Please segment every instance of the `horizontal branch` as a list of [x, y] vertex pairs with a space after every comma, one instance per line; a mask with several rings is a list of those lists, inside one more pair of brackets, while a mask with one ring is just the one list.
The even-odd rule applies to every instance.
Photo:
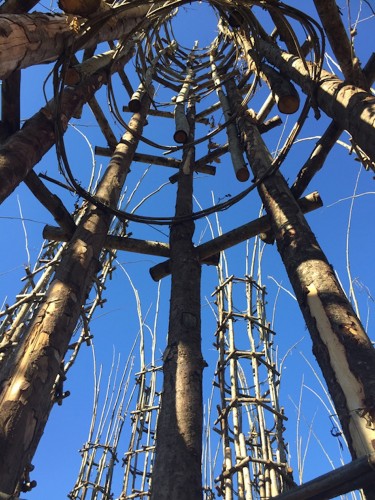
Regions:
[[[271, 221], [269, 216], [263, 216], [239, 227], [214, 239], [196, 247], [197, 254], [200, 261], [220, 252], [257, 235], [263, 232], [271, 230]], [[303, 213], [307, 213], [321, 207], [323, 204], [318, 192], [314, 192], [299, 200], [298, 203]], [[150, 268], [150, 274], [154, 281], [158, 281], [170, 274], [170, 259]]]
[[[174, 119], [174, 114], [175, 113], [166, 111], [156, 110], [151, 109], [149, 113], [150, 116], [154, 116], [168, 118]], [[197, 122], [202, 123], [206, 125], [209, 125], [209, 119], [207, 118], [202, 117], [195, 120]], [[128, 106], [123, 106], [122, 110], [124, 111], [122, 112], [131, 112]]]
[[[140, 153], [135, 153], [133, 161], [169, 167], [179, 169], [181, 165], [181, 161], [170, 157], [162, 157]], [[216, 168], [213, 166], [205, 164], [200, 161], [195, 164], [195, 171], [206, 174], [212, 175], [216, 175]], [[111, 149], [97, 146], [95, 148], [95, 154], [107, 157], [110, 157], [112, 154]]]
[[[108, 235], [105, 240], [104, 244], [104, 248], [108, 249], [132, 252], [163, 257], [169, 257], [170, 253], [169, 244], [161, 242], [148, 240], [143, 240], [127, 237]], [[63, 242], [68, 242], [71, 238], [72, 234], [61, 229], [61, 228], [48, 225], [44, 227], [43, 234], [43, 238], [54, 241]], [[214, 253], [202, 258], [200, 261], [205, 264], [212, 265], [218, 265], [220, 256], [218, 253]]]
[[291, 490], [276, 496], [273, 500], [299, 500], [303, 498], [304, 500], [322, 498], [333, 498], [338, 496], [366, 486], [369, 483], [373, 482], [375, 462], [375, 452], [352, 461], [351, 463], [347, 464]]
[[[104, 245], [106, 249], [120, 250], [164, 257], [169, 257], [169, 244], [161, 242], [146, 240], [135, 239], [133, 238], [108, 235], [105, 240]], [[43, 228], [43, 238], [54, 241], [63, 242], [69, 241], [72, 235], [71, 233], [65, 231], [58, 227], [48, 225]]]

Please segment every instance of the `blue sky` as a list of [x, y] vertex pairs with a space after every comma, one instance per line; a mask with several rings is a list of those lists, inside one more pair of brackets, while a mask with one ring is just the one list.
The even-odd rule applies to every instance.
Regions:
[[[274, 327], [280, 360], [288, 352], [282, 376], [281, 401], [289, 418], [286, 433], [292, 466], [296, 469], [296, 448], [301, 437], [303, 447], [308, 441], [311, 427], [318, 437], [310, 436], [304, 481], [328, 471], [331, 466], [319, 443], [323, 443], [335, 466], [340, 464], [341, 448], [338, 440], [330, 434], [330, 417], [321, 400], [328, 403], [315, 373], [316, 365], [311, 353], [311, 342], [275, 246], [266, 246], [262, 266], [263, 283], [268, 289], [268, 316], [270, 320], [275, 306]], [[345, 290], [349, 292], [348, 261], [363, 323], [368, 326], [369, 335], [374, 337], [374, 273], [373, 258], [375, 235], [371, 225], [374, 208], [373, 173], [365, 171], [343, 145], [338, 145], [329, 156], [324, 168], [313, 180], [308, 192], [318, 190], [324, 202], [324, 207], [306, 216], [329, 260], [336, 270]], [[75, 365], [69, 374], [66, 387], [71, 393], [61, 407], [55, 406], [33, 463], [37, 467], [31, 477], [38, 482], [38, 489], [22, 496], [31, 500], [63, 499], [72, 487], [80, 465], [79, 450], [87, 438], [92, 409], [93, 389], [93, 365], [91, 348], [83, 348]], [[97, 310], [91, 325], [94, 340], [97, 366], [103, 365], [103, 386], [109, 373], [113, 352], [121, 355], [121, 366], [125, 365], [130, 348], [139, 331], [135, 295], [124, 270], [128, 273], [139, 292], [143, 311], [149, 325], [153, 325], [157, 296], [157, 285], [149, 278], [149, 268], [161, 260], [155, 257], [120, 252], [112, 280], [107, 283], [105, 307]], [[41, 243], [41, 232], [45, 223], [53, 223], [50, 215], [33, 199], [25, 186], [20, 186], [0, 208], [0, 219], [4, 236], [0, 252], [1, 297], [11, 304], [21, 287], [24, 265], [35, 262]], [[90, 112], [85, 110], [81, 121], [73, 120], [65, 139], [72, 171], [84, 183], [92, 164], [92, 153], [84, 135], [92, 145], [104, 146], [105, 142]], [[217, 32], [215, 17], [204, 3], [196, 2], [181, 8], [174, 24], [175, 34], [180, 43], [190, 47], [197, 39], [202, 47], [211, 41]], [[236, 181], [227, 154], [217, 166], [217, 176], [198, 175], [195, 184], [196, 201], [204, 207], [236, 194], [246, 187]], [[211, 295], [217, 283], [216, 269], [204, 265], [202, 277], [203, 352], [209, 366], [205, 372], [205, 401], [211, 390], [211, 380], [215, 366], [214, 338], [215, 320], [211, 310], [213, 300]], [[317, 122], [310, 111], [310, 117], [282, 168], [283, 175], [291, 182], [330, 120], [323, 116]], [[21, 116], [25, 120], [44, 104], [41, 86], [51, 68], [43, 65], [23, 71], [22, 89], [23, 93]], [[350, 2], [353, 21], [359, 14], [358, 35], [355, 40], [356, 50], [364, 65], [371, 53], [375, 20], [365, 3]], [[230, 210], [218, 214], [224, 232], [258, 216], [260, 204], [258, 195], [254, 192]], [[138, 213], [164, 216], [173, 214], [176, 185], [166, 185], [159, 193], [144, 204]], [[167, 181], [172, 172], [168, 168], [154, 166], [149, 171], [129, 208], [134, 207], [146, 194]], [[157, 357], [161, 357], [167, 331], [169, 295], [169, 277], [161, 284], [161, 302], [157, 329], [158, 335]], [[144, 134], [148, 137], [164, 144], [172, 144], [173, 124], [150, 118]], [[241, 277], [246, 271], [246, 245], [241, 245], [227, 252], [230, 273]], [[129, 224], [133, 237], [168, 241], [167, 228]], [[294, 122], [295, 117], [283, 118], [283, 125], [264, 137], [271, 152], [276, 151]], [[52, 149], [35, 170], [58, 177], [55, 153]], [[208, 240], [210, 236], [207, 221], [203, 220], [196, 224], [195, 243]], [[129, 194], [137, 183], [142, 166], [138, 164], [133, 167], [127, 183]], [[120, 108], [127, 103], [127, 95], [115, 77], [116, 98]], [[71, 210], [77, 200], [74, 196], [57, 187], [56, 192]], [[263, 87], [251, 104], [257, 111], [268, 91]], [[302, 408], [299, 436], [295, 405], [300, 399], [302, 390]], [[129, 433], [124, 429], [120, 452], [127, 450]], [[106, 158], [96, 157], [96, 173], [108, 163]], [[197, 136], [207, 134], [208, 127], [200, 124], [197, 128]], [[157, 99], [163, 101], [172, 95], [158, 90]], [[113, 122], [114, 131], [119, 138], [122, 132], [119, 123]], [[313, 1], [303, 3], [308, 12], [313, 15]], [[106, 96], [103, 88], [99, 94], [99, 100], [105, 107]], [[138, 79], [129, 65], [129, 74], [135, 86]], [[198, 148], [198, 158], [208, 152], [205, 145]], [[339, 2], [347, 23], [346, 2]], [[340, 139], [347, 144], [349, 138], [345, 132]], [[216, 140], [222, 144], [226, 141], [222, 133]], [[134, 359], [134, 371], [138, 370], [139, 360]], [[121, 479], [116, 479], [117, 495]], [[298, 8], [301, 2], [288, 2]], [[204, 103], [197, 103], [198, 113]], [[47, 84], [47, 91], [51, 97], [51, 87]], [[346, 231], [350, 216], [350, 232]], [[27, 231], [27, 247], [23, 234]], [[215, 218], [209, 219], [216, 228]], [[353, 193], [357, 196], [352, 207]], [[22, 224], [20, 206], [24, 217]]]

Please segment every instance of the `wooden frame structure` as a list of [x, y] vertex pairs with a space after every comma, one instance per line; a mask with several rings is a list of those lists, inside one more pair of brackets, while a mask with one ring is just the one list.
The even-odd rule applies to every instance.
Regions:
[[[173, 37], [171, 21], [185, 0], [96, 3], [88, 12], [85, 0], [60, 2], [65, 14], [26, 13], [39, 2], [7, 0], [0, 7], [0, 76], [3, 80], [0, 159], [0, 201], [7, 199], [22, 181], [53, 216], [59, 228], [45, 227], [44, 236], [51, 240], [34, 270], [26, 269], [26, 285], [14, 304], [2, 310], [0, 349], [0, 491], [9, 499], [34, 486], [30, 478], [31, 462], [54, 403], [60, 404], [66, 395], [63, 388], [66, 373], [83, 342], [90, 342], [89, 324], [91, 311], [100, 303], [102, 288], [118, 248], [168, 258], [150, 270], [155, 281], [171, 274], [172, 281], [168, 339], [163, 359], [164, 387], [158, 421], [155, 455], [150, 492], [140, 491], [155, 500], [197, 500], [203, 497], [201, 470], [202, 436], [202, 380], [205, 363], [201, 350], [200, 285], [202, 263], [217, 265], [220, 252], [260, 233], [266, 242], [275, 241], [312, 338], [314, 353], [325, 378], [353, 458], [352, 470], [363, 467], [363, 481], [353, 478], [354, 487], [365, 487], [366, 499], [374, 498], [375, 480], [372, 469], [375, 434], [375, 351], [303, 214], [322, 205], [318, 193], [299, 200], [343, 129], [351, 134], [353, 149], [366, 169], [375, 169], [375, 99], [369, 89], [375, 77], [374, 58], [361, 68], [334, 1], [314, 0], [323, 29], [303, 12], [275, 0], [257, 1], [238, 0], [234, 6], [224, 0], [207, 1], [218, 15], [218, 35], [207, 48], [181, 46]], [[170, 181], [178, 185], [174, 217], [141, 216], [120, 210], [123, 187], [133, 161], [177, 169]], [[84, 105], [89, 105], [108, 145], [95, 147], [97, 153], [111, 158], [96, 190], [84, 188], [69, 166], [63, 141], [71, 117], [79, 117]], [[230, 207], [256, 189], [268, 214], [198, 246], [193, 243], [195, 220]], [[217, 169], [212, 165], [224, 155], [233, 166], [237, 180], [247, 182], [252, 171], [253, 179], [243, 192], [226, 202], [198, 212], [193, 212], [193, 183], [196, 173], [215, 175]], [[282, 174], [282, 165], [309, 111], [324, 112], [333, 120], [290, 188]], [[20, 74], [25, 67], [54, 61], [52, 99], [20, 127]], [[81, 208], [73, 215], [32, 169], [55, 144], [64, 178], [54, 179], [80, 197]], [[94, 94], [104, 85], [113, 93], [112, 76], [117, 74], [128, 94], [129, 120], [123, 120], [112, 98], [112, 110], [125, 132], [118, 140]], [[302, 93], [307, 101], [278, 157], [273, 159], [262, 135], [281, 121], [276, 117], [266, 120], [275, 103], [282, 113], [296, 113]], [[135, 239], [126, 234], [126, 222], [170, 225], [169, 243]], [[149, 116], [174, 122], [173, 148], [149, 140], [143, 131]], [[227, 481], [250, 451], [245, 439], [238, 438], [235, 463], [228, 462], [222, 473], [222, 495], [229, 500], [233, 493]], [[344, 80], [322, 68], [325, 35], [344, 73]], [[258, 488], [262, 497], [291, 498], [292, 493], [281, 493], [286, 475], [270, 466], [277, 489]], [[250, 105], [262, 80], [271, 93], [258, 113]], [[172, 96], [167, 111], [156, 105], [154, 87], [157, 83]], [[64, 362], [79, 318], [85, 324], [69, 363]], [[211, 124], [218, 109], [225, 119], [200, 138], [197, 124]], [[266, 10], [276, 29], [271, 35], [264, 30], [256, 10]], [[134, 90], [126, 65], [132, 59], [139, 79]], [[300, 24], [310, 37], [305, 42], [293, 30], [291, 20]], [[198, 111], [202, 99], [217, 94], [219, 100]], [[173, 156], [142, 152], [144, 143]], [[222, 132], [228, 137], [225, 145], [214, 144], [215, 135]], [[209, 153], [200, 156], [198, 145], [205, 141]], [[228, 431], [221, 425], [225, 447], [229, 447]], [[253, 499], [250, 490], [237, 493], [239, 498]], [[159, 408], [154, 400], [138, 411]], [[96, 289], [94, 303], [86, 303], [92, 289]], [[228, 317], [221, 317], [221, 328], [227, 328]], [[234, 354], [229, 368], [236, 373]], [[121, 498], [137, 498], [125, 492]]]

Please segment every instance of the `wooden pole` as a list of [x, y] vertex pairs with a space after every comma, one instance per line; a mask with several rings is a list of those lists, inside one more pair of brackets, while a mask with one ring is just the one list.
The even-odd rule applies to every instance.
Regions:
[[173, 41], [167, 46], [159, 52], [157, 54], [151, 62], [150, 66], [147, 69], [144, 76], [144, 80], [140, 83], [136, 91], [132, 95], [128, 105], [130, 112], [138, 112], [141, 106], [141, 101], [143, 96], [148, 90], [148, 88], [151, 84], [157, 64], [158, 64], [161, 57], [170, 52], [173, 53], [176, 49], [177, 45], [175, 41]]
[[[170, 237], [171, 267], [172, 275], [168, 343], [163, 359], [164, 385], [160, 413], [157, 430], [156, 457], [151, 486], [151, 500], [199, 500], [203, 499], [201, 469], [203, 407], [202, 398], [202, 373], [205, 364], [201, 352], [200, 283], [201, 267], [196, 256], [192, 240], [194, 229], [194, 221], [187, 221], [182, 223], [175, 223], [171, 226]], [[184, 151], [184, 168], [180, 171], [176, 203], [176, 216], [189, 215], [192, 210], [194, 149], [190, 147]], [[188, 114], [190, 132], [189, 140], [193, 139], [195, 107], [190, 103]]]
[[[52, 99], [23, 125], [22, 129], [12, 135], [0, 148], [0, 203], [6, 199], [41, 159], [46, 152], [55, 144], [56, 139], [55, 132], [57, 119], [61, 119], [61, 131], [65, 132], [69, 120], [80, 107], [94, 96], [96, 91], [107, 81], [108, 74], [107, 67], [96, 72], [72, 89], [68, 87], [63, 90], [59, 100]], [[130, 53], [124, 56], [123, 63], [131, 57]], [[58, 108], [61, 113], [59, 118], [55, 115]]]
[[280, 112], [287, 114], [292, 114], [298, 111], [300, 103], [299, 95], [292, 83], [283, 75], [267, 64], [258, 61], [259, 57], [256, 50], [256, 47], [251, 44], [247, 36], [245, 35], [244, 30], [240, 30], [238, 37], [245, 53], [245, 56], [249, 69], [260, 76], [264, 80], [271, 90], [272, 96], [276, 103]]
[[194, 74], [191, 65], [192, 67], [193, 54], [190, 54], [187, 62], [186, 71], [186, 77], [184, 82], [176, 98], [175, 103], [174, 115], [175, 119], [175, 126], [176, 124], [175, 132], [173, 137], [176, 142], [182, 144], [186, 143], [190, 134], [189, 122], [185, 114], [185, 105], [188, 101], [190, 89], [193, 79]]
[[220, 73], [215, 63], [216, 55], [217, 57], [216, 50], [211, 52], [210, 57], [212, 79], [222, 107], [225, 122], [229, 122], [226, 127], [226, 129], [228, 140], [228, 145], [231, 158], [236, 177], [240, 182], [244, 182], [248, 180], [250, 174], [243, 158], [243, 154], [238, 135], [236, 124], [234, 121], [230, 121], [232, 114], [229, 102], [222, 88], [222, 83]]
[[[375, 366], [375, 349], [363, 328], [316, 239], [301, 211], [280, 171], [276, 171], [272, 176], [269, 176], [257, 187], [265, 208], [271, 219], [278, 249], [283, 261], [313, 341], [313, 350], [324, 376], [343, 428], [352, 457], [356, 458], [373, 452], [375, 439], [374, 423], [375, 419], [375, 374], [372, 367]], [[252, 170], [256, 178], [260, 178], [271, 170], [272, 158], [256, 127], [244, 118], [241, 125], [245, 136], [245, 143]], [[232, 89], [232, 100], [234, 104], [240, 99], [239, 93]]]
[[274, 500], [322, 500], [336, 497], [364, 487], [369, 483], [373, 482], [375, 462], [375, 454], [373, 453], [355, 460], [350, 463], [331, 471], [285, 493], [274, 497]]
[[[293, 195], [298, 199], [303, 193], [316, 173], [321, 169], [328, 155], [344, 130], [333, 120], [329, 125], [321, 137], [317, 142], [310, 156], [297, 174], [297, 177], [291, 188]], [[363, 73], [369, 85], [373, 83], [375, 76], [375, 54], [373, 53], [363, 69]]]
[[[60, 373], [60, 368], [83, 305], [89, 293], [94, 277], [98, 271], [98, 261], [112, 218], [110, 214], [102, 212], [94, 206], [89, 206], [68, 246], [46, 295], [14, 357], [11, 364], [11, 369], [4, 374], [0, 371], [0, 382], [2, 389], [0, 396], [0, 490], [12, 494], [20, 489], [24, 472], [28, 467], [41, 437], [49, 414], [54, 402], [54, 384]], [[150, 100], [147, 96], [141, 112], [133, 116], [129, 123], [129, 130], [117, 147], [97, 191], [97, 196], [106, 204], [116, 207], [145, 121]]]
[[313, 0], [331, 47], [340, 67], [346, 81], [367, 90], [368, 86], [365, 76], [362, 71], [359, 61], [355, 53], [353, 40], [349, 40], [348, 36], [341, 17], [339, 9], [335, 0]]
[[[39, 64], [55, 61], [61, 54], [78, 41], [79, 36], [70, 26], [66, 15], [56, 14], [51, 15], [37, 12], [29, 14], [10, 14], [2, 15], [0, 19], [0, 33], [7, 33], [1, 37], [2, 49], [0, 53], [0, 78], [7, 78], [13, 71]], [[126, 18], [117, 19], [115, 24], [108, 23], [97, 30], [93, 30], [89, 39], [80, 48], [92, 47], [103, 41], [119, 39], [130, 33], [142, 20], [150, 6], [138, 7], [139, 11], [133, 12], [129, 11]]]

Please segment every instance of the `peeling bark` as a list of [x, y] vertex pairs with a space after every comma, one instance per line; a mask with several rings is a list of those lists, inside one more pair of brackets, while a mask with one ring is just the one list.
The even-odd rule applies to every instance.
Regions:
[[[353, 459], [375, 451], [375, 374], [373, 368], [375, 364], [375, 351], [371, 342], [355, 314], [332, 269], [279, 170], [263, 182], [258, 189], [266, 210], [271, 218], [278, 249], [283, 261], [313, 341], [313, 350], [322, 371], [342, 425]], [[262, 176], [270, 167], [272, 159], [260, 135], [254, 126], [248, 122], [246, 132], [248, 149], [252, 170], [257, 177]]]
[[[54, 384], [60, 373], [60, 368], [83, 305], [89, 293], [93, 279], [98, 270], [98, 259], [106, 237], [112, 217], [93, 206], [89, 206], [72, 239], [67, 248], [44, 300], [30, 325], [29, 330], [13, 359], [4, 372], [0, 372], [0, 490], [12, 495], [22, 477], [24, 469], [29, 465], [42, 434], [54, 400]], [[116, 206], [138, 142], [137, 135], [141, 135], [150, 100], [147, 96], [140, 113], [134, 115], [129, 123], [129, 128], [135, 131], [135, 135], [128, 131], [117, 147], [97, 191], [97, 196], [104, 202], [112, 206]]]

